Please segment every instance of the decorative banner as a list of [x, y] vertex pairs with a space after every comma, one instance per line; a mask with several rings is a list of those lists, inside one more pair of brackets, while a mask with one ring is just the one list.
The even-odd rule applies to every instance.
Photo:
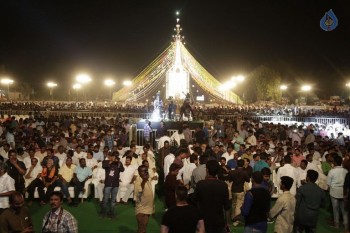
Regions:
[[329, 11], [325, 13], [325, 14], [320, 21], [320, 27], [325, 31], [331, 31], [335, 29], [338, 25], [338, 20], [336, 16], [332, 10], [331, 8]]

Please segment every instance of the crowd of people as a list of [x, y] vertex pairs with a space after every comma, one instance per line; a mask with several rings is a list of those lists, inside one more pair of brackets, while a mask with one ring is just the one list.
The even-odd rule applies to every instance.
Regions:
[[[312, 124], [304, 128], [277, 124], [246, 121], [239, 118], [233, 120], [217, 119], [213, 122], [205, 122], [203, 127], [199, 127], [193, 132], [187, 123], [171, 136], [167, 134], [165, 122], [163, 133], [158, 135], [159, 139], [157, 147], [152, 149], [153, 142], [150, 137], [145, 138], [148, 143], [142, 146], [136, 144], [129, 136], [130, 125], [128, 119], [118, 118], [105, 119], [91, 118], [79, 118], [68, 116], [31, 116], [21, 120], [10, 116], [1, 122], [0, 175], [0, 232], [33, 232], [33, 228], [30, 213], [24, 206], [24, 200], [29, 207], [37, 200], [40, 205], [51, 204], [52, 210], [43, 218], [43, 232], [79, 232], [76, 218], [61, 207], [64, 200], [70, 205], [79, 208], [79, 199], [93, 192], [98, 199], [100, 206], [99, 214], [101, 218], [115, 219], [116, 215], [115, 207], [117, 203], [124, 205], [131, 201], [135, 203], [135, 209], [138, 232], [146, 232], [149, 218], [155, 213], [154, 202], [158, 186], [158, 194], [164, 194], [165, 213], [161, 223], [161, 232], [229, 232], [231, 227], [244, 226], [244, 232], [267, 232], [268, 222], [275, 222], [274, 232], [316, 232], [320, 207], [329, 204], [333, 218], [328, 224], [337, 229], [343, 228], [348, 232], [348, 206], [350, 183], [350, 159], [349, 140], [340, 133], [335, 138], [329, 138], [318, 131]], [[270, 209], [271, 198], [278, 199]]]
[[[348, 106], [340, 106], [336, 107], [332, 106], [317, 107], [291, 105], [287, 106], [286, 105], [256, 104], [250, 104], [238, 105], [234, 104], [228, 105], [226, 104], [208, 105], [197, 103], [192, 105], [194, 115], [202, 115], [207, 114], [216, 115], [239, 114], [247, 116], [254, 116], [258, 115], [269, 116], [290, 116], [313, 117], [349, 117], [350, 114]], [[31, 101], [13, 101], [9, 102], [0, 102], [0, 109], [5, 112], [12, 110], [40, 112], [51, 111], [78, 111], [101, 112], [144, 113], [152, 113], [154, 109], [153, 104], [144, 103], [136, 104], [129, 104], [113, 102], [81, 102]], [[174, 102], [164, 103], [163, 109], [166, 113], [171, 104], [176, 106], [171, 107], [174, 112], [174, 108], [179, 114], [181, 102], [178, 107]]]

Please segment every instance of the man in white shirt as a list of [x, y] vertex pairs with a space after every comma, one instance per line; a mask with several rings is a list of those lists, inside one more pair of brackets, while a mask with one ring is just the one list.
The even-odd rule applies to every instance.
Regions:
[[32, 148], [31, 147], [28, 151], [29, 156], [24, 158], [23, 161], [23, 162], [28, 170], [31, 166], [31, 162], [32, 158], [36, 158], [39, 162], [40, 160], [41, 159], [37, 156], [35, 156], [35, 150]]
[[246, 142], [248, 145], [255, 146], [257, 145], [257, 140], [252, 130], [249, 130], [248, 133], [248, 137], [246, 138]]
[[345, 178], [346, 175], [348, 171], [344, 168], [342, 166], [342, 162], [343, 162], [342, 158], [338, 155], [335, 155], [333, 159], [334, 159], [334, 163], [335, 167], [329, 171], [327, 179], [327, 183], [330, 189], [329, 193], [330, 195], [332, 206], [333, 207], [334, 223], [335, 228], [339, 228], [339, 212], [341, 211], [342, 213], [344, 228], [348, 230], [348, 211], [344, 202], [344, 196], [343, 189]]
[[47, 156], [46, 147], [47, 146], [42, 146], [40, 149], [40, 151], [37, 151], [34, 156], [39, 158], [39, 163], [41, 163], [43, 159], [43, 158]]
[[237, 153], [234, 149], [233, 151], [233, 147], [231, 144], [227, 146], [227, 152], [226, 152], [220, 157], [224, 157], [226, 160], [226, 165], [228, 161], [232, 159], [234, 159], [234, 154]]
[[172, 147], [170, 152], [166, 157], [165, 155], [164, 162], [164, 181], [169, 172], [170, 165], [174, 162], [175, 158], [175, 155], [171, 152], [175, 152], [172, 149]]
[[[78, 159], [78, 161], [82, 158], [86, 158], [86, 154], [83, 150], [82, 152], [82, 148], [79, 144], [76, 148], [75, 152], [74, 153], [74, 157]], [[77, 164], [75, 165], [80, 165], [78, 164]]]
[[5, 163], [1, 161], [0, 162], [0, 207], [0, 214], [7, 208], [9, 207], [9, 196], [13, 193], [15, 192], [15, 181], [8, 175], [6, 171], [7, 167]]
[[0, 156], [2, 156], [6, 161], [8, 158], [8, 153], [10, 149], [10, 144], [6, 143], [0, 148]]
[[184, 166], [179, 172], [179, 174], [182, 174], [183, 182], [185, 186], [189, 184], [191, 180], [192, 174], [194, 169], [197, 168], [198, 159], [198, 155], [196, 154], [191, 154], [190, 157], [190, 163], [184, 165]]
[[105, 184], [104, 186], [105, 174], [105, 169], [102, 168], [102, 162], [99, 162], [96, 169], [93, 170], [92, 183], [93, 185], [94, 183], [95, 192], [96, 192], [100, 202], [100, 204], [102, 204], [103, 198], [103, 191]]
[[124, 167], [124, 171], [120, 173], [120, 180], [118, 192], [117, 196], [117, 200], [119, 200], [121, 204], [127, 204], [127, 202], [131, 194], [134, 190], [134, 182], [137, 176], [135, 174], [138, 168], [136, 165], [131, 164], [132, 158], [131, 156], [126, 156]]
[[[99, 147], [100, 146], [96, 145], [94, 147], [93, 153], [93, 157], [99, 162], [103, 161], [104, 160], [104, 156], [102, 151], [99, 151]], [[122, 155], [124, 154], [119, 152], [121, 151], [118, 150], [119, 154]], [[119, 147], [117, 148], [119, 149]]]
[[28, 187], [31, 182], [41, 174], [42, 170], [42, 166], [38, 163], [38, 159], [34, 157], [32, 158], [31, 159], [31, 165], [30, 167], [26, 167], [27, 169], [25, 176], [24, 175], [25, 181], [25, 187]]
[[276, 186], [280, 187], [280, 185], [281, 177], [286, 176], [292, 177], [294, 181], [291, 190], [290, 188], [290, 192], [293, 196], [294, 195], [296, 194], [296, 190], [297, 182], [299, 178], [297, 169], [291, 165], [292, 161], [292, 160], [290, 155], [287, 155], [284, 157], [285, 165], [279, 168], [278, 170], [276, 179], [278, 183], [277, 182]]
[[64, 164], [66, 157], [67, 159], [67, 155], [64, 151], [64, 148], [61, 144], [59, 147], [58, 145], [57, 153], [55, 155], [59, 160], [59, 165], [60, 167]]
[[86, 154], [87, 154], [86, 159], [86, 166], [91, 168], [93, 171], [96, 167], [97, 169], [98, 160], [97, 162], [96, 158], [93, 157], [93, 152], [89, 150]]

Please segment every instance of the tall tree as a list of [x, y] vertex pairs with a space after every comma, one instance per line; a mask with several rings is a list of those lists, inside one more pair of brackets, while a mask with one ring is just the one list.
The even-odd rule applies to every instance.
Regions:
[[249, 76], [249, 84], [247, 90], [247, 99], [253, 102], [258, 101], [281, 101], [281, 92], [280, 87], [282, 78], [278, 72], [265, 65], [262, 65], [255, 69]]

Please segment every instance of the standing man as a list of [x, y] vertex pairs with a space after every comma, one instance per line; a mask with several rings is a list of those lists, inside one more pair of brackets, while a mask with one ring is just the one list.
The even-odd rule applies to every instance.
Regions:
[[296, 202], [295, 198], [289, 191], [293, 184], [293, 179], [287, 176], [283, 176], [282, 178], [281, 176], [281, 184], [280, 188], [283, 192], [283, 193], [277, 200], [275, 204], [271, 210], [270, 211], [270, 217], [273, 218], [277, 217], [275, 224], [274, 231], [276, 233], [292, 233], [293, 229], [294, 219], [294, 214]]
[[270, 209], [270, 198], [271, 200], [270, 194], [261, 184], [263, 180], [263, 176], [261, 172], [254, 172], [252, 175], [252, 189], [245, 194], [244, 201], [242, 208], [242, 214], [245, 219], [245, 225], [244, 232], [253, 232], [266, 233], [267, 229], [267, 219], [268, 213]]
[[138, 225], [137, 233], [146, 233], [147, 226], [149, 218], [150, 215], [153, 214], [154, 202], [154, 198], [151, 181], [150, 181], [147, 167], [143, 165], [142, 165], [138, 167], [138, 172], [141, 179], [137, 179], [135, 182], [135, 187], [134, 194], [136, 198], [136, 204], [135, 208], [136, 214], [136, 218]]
[[51, 193], [50, 198], [50, 204], [52, 209], [44, 216], [42, 228], [42, 232], [45, 233], [53, 232], [72, 233], [78, 233], [78, 223], [74, 216], [69, 212], [65, 210], [62, 208], [63, 200], [63, 195], [60, 191], [55, 191]]
[[233, 225], [236, 226], [239, 224], [239, 220], [235, 219], [241, 214], [241, 209], [244, 199], [244, 186], [245, 182], [249, 182], [251, 180], [250, 179], [247, 174], [243, 168], [244, 162], [242, 159], [237, 161], [237, 169], [230, 171], [228, 175], [229, 179], [232, 183], [231, 191], [232, 193], [232, 208], [231, 219], [234, 221]]
[[32, 219], [30, 215], [29, 210], [25, 207], [23, 207], [24, 201], [23, 195], [16, 191], [9, 197], [10, 207], [11, 208], [6, 209], [0, 216], [0, 232], [5, 233], [19, 232], [22, 233], [29, 233], [34, 232], [33, 228]]
[[197, 202], [200, 212], [204, 218], [205, 228], [207, 233], [226, 233], [228, 229], [230, 218], [230, 207], [229, 194], [227, 185], [224, 181], [218, 180], [217, 176], [219, 171], [220, 167], [217, 161], [213, 160], [209, 160], [206, 164], [206, 168], [207, 176], [205, 180], [202, 180], [197, 183], [193, 196], [194, 200]]
[[24, 163], [18, 160], [17, 159], [17, 152], [14, 150], [10, 150], [8, 153], [8, 161], [6, 161], [8, 167], [7, 168], [7, 174], [15, 180], [15, 189], [21, 193], [23, 193], [25, 188], [25, 183], [24, 176], [26, 172], [26, 168]]
[[314, 170], [308, 170], [306, 178], [306, 184], [302, 185], [298, 190], [296, 197], [295, 220], [295, 224], [294, 228], [296, 233], [301, 233], [305, 231], [308, 232], [316, 232], [316, 228], [319, 212], [320, 207], [324, 204], [326, 195], [324, 191], [315, 183], [318, 178], [318, 173]]
[[110, 197], [111, 199], [110, 208], [108, 212], [108, 214], [111, 219], [115, 217], [114, 208], [116, 204], [116, 198], [118, 191], [119, 186], [120, 172], [123, 172], [124, 170], [123, 164], [119, 161], [119, 154], [117, 151], [113, 151], [115, 152], [109, 154], [108, 157], [109, 160], [104, 160], [102, 163], [102, 168], [105, 169], [104, 193], [103, 198], [103, 204], [101, 212], [101, 217], [104, 217], [106, 213], [108, 207], [107, 207]]
[[175, 232], [188, 233], [198, 232], [199, 233], [205, 233], [204, 220], [197, 208], [187, 203], [188, 191], [185, 186], [178, 186], [175, 191], [176, 205], [168, 210], [164, 215], [162, 220], [161, 229], [161, 233]]
[[5, 162], [0, 161], [0, 206], [0, 216], [5, 209], [9, 207], [9, 196], [15, 192], [15, 182], [7, 173], [7, 166]]
[[280, 185], [280, 181], [282, 176], [288, 176], [292, 178], [294, 182], [293, 183], [291, 190], [290, 188], [290, 193], [293, 195], [297, 194], [296, 193], [296, 184], [299, 178], [298, 177], [298, 170], [290, 164], [293, 162], [291, 156], [287, 155], [284, 158], [285, 165], [279, 168], [277, 173], [277, 177], [276, 177], [278, 184], [277, 184], [279, 188]]
[[151, 129], [149, 120], [146, 120], [144, 126], [144, 144], [146, 144], [150, 143], [150, 138], [152, 131], [152, 127]]
[[342, 213], [344, 228], [347, 229], [348, 227], [348, 211], [345, 207], [344, 198], [343, 186], [344, 186], [345, 177], [348, 171], [344, 168], [342, 166], [342, 162], [343, 162], [342, 158], [338, 155], [337, 155], [333, 157], [334, 161], [334, 165], [335, 167], [329, 171], [327, 178], [327, 183], [330, 188], [330, 192], [329, 192], [333, 209], [334, 219], [334, 224], [335, 228], [339, 228], [339, 211], [343, 212]]

